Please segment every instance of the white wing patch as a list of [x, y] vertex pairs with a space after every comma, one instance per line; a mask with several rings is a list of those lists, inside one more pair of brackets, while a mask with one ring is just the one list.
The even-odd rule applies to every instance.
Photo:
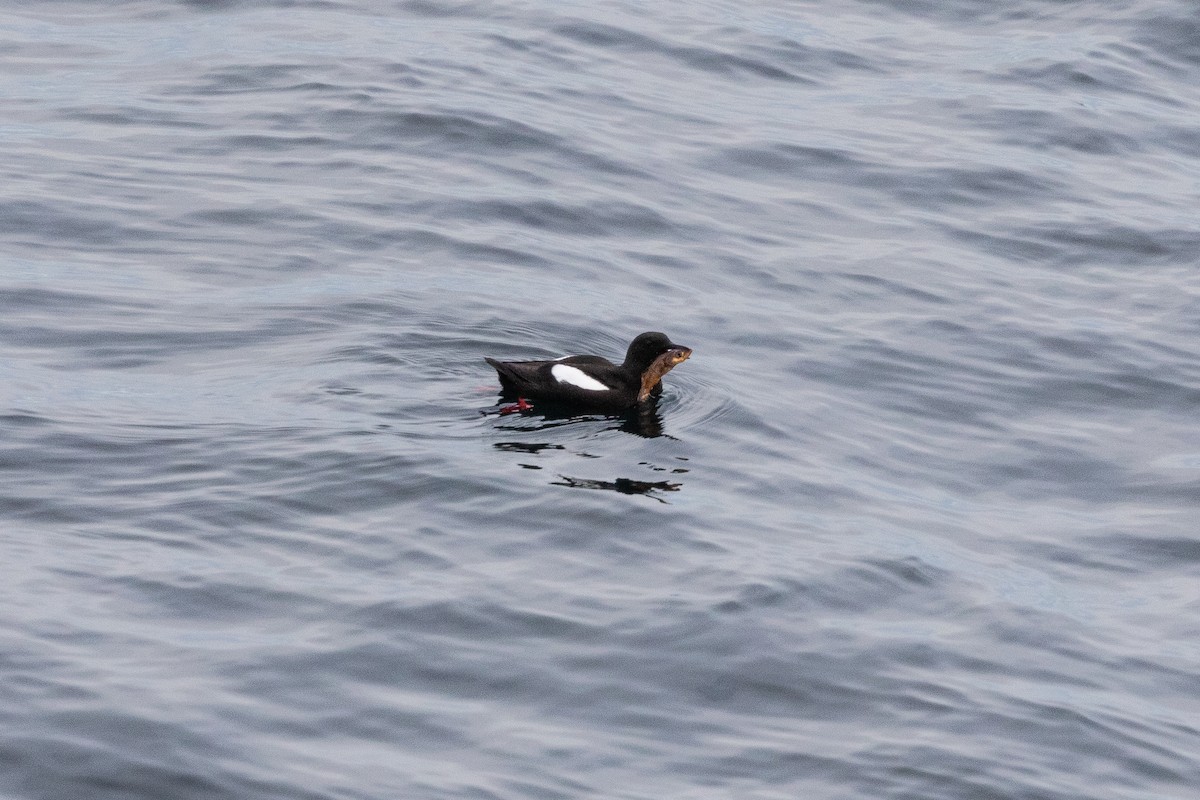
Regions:
[[555, 364], [551, 369], [551, 373], [558, 382], [569, 384], [582, 389], [594, 391], [607, 391], [610, 387], [589, 376], [578, 368], [563, 364]]

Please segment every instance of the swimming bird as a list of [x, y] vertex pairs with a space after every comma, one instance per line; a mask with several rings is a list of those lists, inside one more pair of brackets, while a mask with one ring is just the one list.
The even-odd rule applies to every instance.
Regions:
[[[629, 346], [623, 364], [617, 365], [600, 356], [590, 355], [567, 356], [553, 360], [503, 362], [490, 358], [484, 359], [497, 370], [504, 394], [513, 396], [557, 404], [597, 410], [620, 410], [636, 405], [660, 394], [662, 390], [661, 378], [670, 370], [690, 357], [693, 349], [672, 343], [665, 334], [658, 332], [645, 332], [636, 337]], [[528, 403], [512, 410], [528, 410]]]

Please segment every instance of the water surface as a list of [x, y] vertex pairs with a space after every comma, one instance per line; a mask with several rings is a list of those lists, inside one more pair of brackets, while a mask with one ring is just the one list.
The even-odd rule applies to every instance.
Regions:
[[[1041, 3], [486, 4], [413, 2], [143, 3], [14, 5], [0, 12], [0, 561], [0, 791], [13, 798], [916, 798], [1068, 800], [1193, 798], [1200, 781], [1200, 538], [1198, 185], [1200, 25], [1187, 2], [1133, 2], [1109, 8]], [[640, 331], [660, 330], [695, 349], [655, 407], [625, 417], [498, 415], [496, 378], [481, 358], [543, 358], [585, 351], [617, 358]]]

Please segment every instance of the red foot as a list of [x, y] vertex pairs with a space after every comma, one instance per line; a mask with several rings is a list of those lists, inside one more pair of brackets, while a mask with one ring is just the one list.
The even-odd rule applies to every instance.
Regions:
[[525, 412], [533, 410], [533, 406], [523, 398], [519, 397], [517, 403], [510, 405], [501, 407], [497, 413], [504, 415], [521, 412]]

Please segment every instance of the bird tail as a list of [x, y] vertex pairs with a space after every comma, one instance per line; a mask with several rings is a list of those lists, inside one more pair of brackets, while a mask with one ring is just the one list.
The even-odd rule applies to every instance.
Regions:
[[498, 361], [489, 357], [485, 357], [485, 361], [496, 370], [503, 390], [511, 392], [514, 388], [514, 384], [515, 374], [507, 363]]

